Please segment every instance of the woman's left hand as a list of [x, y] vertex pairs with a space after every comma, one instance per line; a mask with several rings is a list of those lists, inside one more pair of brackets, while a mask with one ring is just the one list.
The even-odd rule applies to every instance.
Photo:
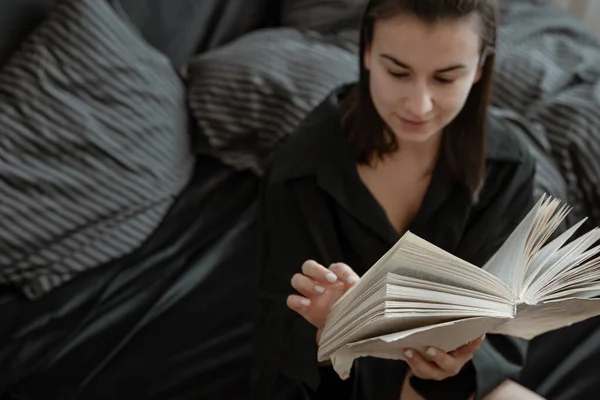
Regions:
[[479, 348], [485, 336], [483, 336], [451, 352], [447, 353], [431, 347], [424, 353], [420, 353], [412, 349], [404, 349], [406, 360], [410, 367], [414, 376], [422, 379], [439, 381], [457, 375], [472, 358], [474, 354]]

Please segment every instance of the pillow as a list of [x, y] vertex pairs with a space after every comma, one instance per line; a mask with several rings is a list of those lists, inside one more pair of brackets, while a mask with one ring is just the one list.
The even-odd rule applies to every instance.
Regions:
[[0, 3], [0, 69], [4, 65], [26, 37], [45, 19], [55, 0], [2, 0]]
[[570, 202], [567, 189], [567, 184], [560, 172], [558, 165], [552, 156], [552, 150], [551, 145], [548, 141], [544, 127], [540, 124], [533, 123], [517, 113], [513, 111], [491, 107], [490, 113], [498, 117], [513, 131], [525, 145], [536, 161], [535, 184], [534, 190], [536, 198], [540, 198], [543, 194], [548, 194], [559, 199], [567, 203]]
[[191, 175], [193, 160], [190, 151], [184, 87], [166, 58], [146, 44], [136, 32], [120, 20], [104, 0], [59, 0], [47, 20], [26, 40], [0, 73], [0, 235], [0, 283], [18, 285], [30, 299], [37, 298], [86, 270], [100, 266], [133, 251], [151, 234]]
[[270, 156], [279, 142], [293, 132], [304, 117], [326, 97], [337, 86], [356, 80], [358, 59], [355, 54], [322, 40], [318, 34], [305, 34], [293, 28], [277, 28], [251, 33], [222, 48], [197, 57], [190, 63], [188, 73], [188, 101], [195, 122], [209, 144], [197, 150], [216, 157], [238, 170], [249, 170], [261, 176]]
[[109, 0], [122, 16], [129, 19], [140, 31], [150, 44], [168, 56], [176, 67], [182, 66], [194, 54], [208, 50], [230, 41], [249, 31], [262, 27], [267, 17], [268, 4], [272, 0], [114, 0]]
[[331, 0], [327, 1], [315, 0], [281, 0], [281, 25], [286, 26], [293, 27], [304, 30], [312, 30], [325, 35], [330, 39], [336, 39], [336, 43], [347, 48], [351, 51], [357, 51], [359, 39], [359, 31], [364, 10], [368, 2], [367, 0]]
[[492, 101], [494, 106], [515, 111], [531, 122], [541, 124], [551, 149], [550, 153], [555, 160], [567, 185], [570, 204], [574, 207], [572, 214], [576, 218], [590, 217], [590, 223], [594, 225], [600, 224], [600, 163], [599, 159], [600, 149], [600, 45], [597, 40], [581, 22], [561, 8], [541, 0], [513, 0], [508, 5], [499, 32], [499, 47], [496, 60], [495, 83]]
[[285, 26], [291, 26], [304, 29], [315, 30], [324, 33], [331, 33], [346, 29], [359, 29], [363, 13], [368, 1], [366, 0], [335, 0], [331, 1], [313, 0], [282, 0], [281, 5], [281, 24]]

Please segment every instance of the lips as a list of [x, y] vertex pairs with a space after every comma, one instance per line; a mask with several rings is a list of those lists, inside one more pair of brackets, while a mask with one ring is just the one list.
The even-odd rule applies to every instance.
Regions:
[[416, 120], [408, 119], [401, 117], [399, 117], [402, 122], [408, 125], [414, 126], [417, 127], [422, 126], [428, 123], [428, 121], [422, 120]]

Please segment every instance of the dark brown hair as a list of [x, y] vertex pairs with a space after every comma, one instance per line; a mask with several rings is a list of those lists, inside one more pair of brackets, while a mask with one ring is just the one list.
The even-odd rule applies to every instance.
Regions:
[[442, 155], [456, 181], [465, 185], [475, 201], [485, 175], [485, 139], [488, 108], [493, 76], [497, 23], [497, 5], [495, 0], [370, 0], [363, 16], [360, 38], [359, 81], [342, 103], [342, 128], [348, 136], [350, 144], [356, 154], [359, 163], [369, 163], [372, 159], [397, 150], [398, 144], [394, 135], [386, 126], [374, 107], [369, 88], [369, 72], [364, 66], [365, 49], [372, 43], [375, 24], [378, 20], [390, 18], [400, 14], [408, 14], [413, 15], [427, 23], [434, 23], [441, 20], [465, 18], [475, 16], [479, 18], [482, 42], [481, 51], [482, 73], [481, 78], [474, 84], [463, 108], [457, 116], [445, 129], [442, 140]]

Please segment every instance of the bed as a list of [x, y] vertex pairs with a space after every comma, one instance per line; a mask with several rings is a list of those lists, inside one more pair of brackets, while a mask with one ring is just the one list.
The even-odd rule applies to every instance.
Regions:
[[[364, 1], [264, 0], [191, 1], [129, 0], [8, 0], [0, 6], [0, 194], [21, 199], [0, 204], [0, 378], [0, 399], [245, 399], [251, 370], [254, 293], [257, 267], [257, 206], [262, 172], [274, 147], [292, 133], [302, 118], [336, 86], [356, 79], [356, 29]], [[589, 215], [591, 224], [600, 224], [600, 166], [600, 45], [579, 22], [545, 0], [502, 1], [502, 21], [494, 109], [528, 144], [538, 160], [536, 194], [548, 192], [574, 204], [573, 218]], [[591, 372], [600, 350], [600, 321], [596, 319], [535, 339], [521, 382], [547, 398], [563, 400], [595, 398], [600, 382]], [[60, 35], [66, 30], [76, 33], [66, 40]]]

